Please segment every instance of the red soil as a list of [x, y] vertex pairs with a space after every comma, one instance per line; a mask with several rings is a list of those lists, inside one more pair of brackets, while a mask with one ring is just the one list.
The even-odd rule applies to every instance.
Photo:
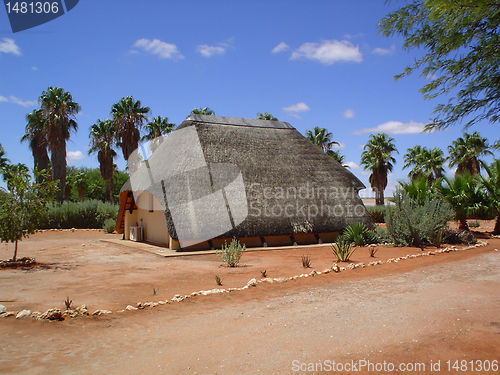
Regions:
[[[262, 283], [247, 290], [192, 298], [176, 303], [136, 311], [116, 312], [136, 303], [170, 299], [175, 295], [216, 288], [242, 287], [252, 278], [260, 279], [264, 269], [271, 278], [291, 276], [331, 267], [334, 259], [328, 247], [267, 251], [246, 251], [241, 260], [243, 266], [235, 268], [223, 267], [219, 258], [214, 254], [168, 258], [99, 240], [120, 236], [79, 230], [73, 233], [65, 231], [39, 233], [20, 243], [18, 255], [34, 257], [45, 266], [29, 270], [0, 269], [0, 303], [10, 311], [28, 310], [41, 312], [54, 307], [63, 308], [63, 302], [68, 295], [76, 306], [85, 304], [91, 313], [98, 309], [112, 310], [113, 314], [93, 318], [67, 319], [62, 322], [46, 322], [0, 318], [0, 373], [32, 374], [75, 373], [137, 374], [162, 372], [167, 373], [294, 373], [294, 364], [323, 362], [327, 371], [328, 361], [347, 362], [366, 359], [372, 362], [422, 362], [427, 364], [425, 373], [430, 373], [430, 363], [440, 361], [442, 371], [447, 360], [500, 360], [500, 239], [488, 239], [489, 245], [468, 250], [422, 257], [381, 265], [270, 284]], [[380, 248], [372, 259], [367, 248], [360, 248], [353, 254], [352, 261], [364, 263], [420, 253], [420, 248]], [[310, 254], [311, 270], [301, 266], [301, 256]], [[0, 255], [4, 260], [11, 256], [13, 247], [9, 244]], [[215, 274], [222, 276], [223, 287], [216, 286]], [[153, 288], [159, 288], [159, 294], [153, 295]]]

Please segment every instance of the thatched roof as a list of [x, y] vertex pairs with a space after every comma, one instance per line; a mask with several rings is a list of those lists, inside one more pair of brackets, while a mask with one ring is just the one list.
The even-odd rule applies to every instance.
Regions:
[[354, 175], [316, 147], [287, 122], [198, 115], [191, 115], [164, 141], [148, 160], [149, 167], [144, 163], [121, 190], [147, 190], [154, 194], [164, 207], [167, 226], [170, 236], [175, 239], [199, 239], [211, 232], [218, 238], [284, 235], [293, 235], [299, 233], [320, 233], [342, 231], [349, 223], [360, 222], [373, 226], [371, 219], [358, 195], [358, 190], [366, 188]]

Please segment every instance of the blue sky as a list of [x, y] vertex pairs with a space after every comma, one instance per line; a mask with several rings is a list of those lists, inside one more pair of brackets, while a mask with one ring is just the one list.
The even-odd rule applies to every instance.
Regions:
[[[79, 4], [67, 14], [41, 26], [13, 34], [10, 28], [6, 11], [0, 8], [0, 140], [10, 160], [32, 166], [32, 157], [27, 145], [19, 142], [26, 124], [25, 115], [38, 106], [37, 99], [48, 86], [59, 86], [70, 92], [83, 109], [77, 118], [79, 129], [67, 144], [68, 165], [93, 167], [98, 165], [95, 155], [88, 156], [88, 129], [98, 119], [108, 119], [112, 104], [130, 94], [152, 110], [151, 116], [167, 117], [178, 125], [188, 116], [192, 108], [209, 106], [217, 115], [254, 118], [257, 112], [268, 112], [289, 123], [302, 133], [316, 126], [327, 128], [340, 143], [353, 172], [368, 186], [368, 173], [359, 168], [362, 147], [372, 132], [384, 131], [394, 137], [399, 151], [394, 173], [390, 178], [388, 192], [392, 191], [398, 180], [404, 179], [408, 171], [402, 169], [405, 150], [417, 144], [445, 149], [463, 132], [460, 126], [431, 134], [419, 132], [431, 117], [434, 106], [446, 100], [424, 101], [418, 89], [428, 81], [416, 75], [395, 82], [393, 77], [414, 60], [418, 53], [402, 51], [402, 39], [384, 37], [378, 33], [377, 23], [385, 15], [405, 2], [386, 4], [384, 0], [244, 1], [98, 1], [80, 0]], [[472, 127], [492, 142], [499, 138], [496, 126], [485, 123]], [[116, 161], [121, 169], [126, 165], [120, 156]], [[374, 195], [368, 188], [362, 195]]]

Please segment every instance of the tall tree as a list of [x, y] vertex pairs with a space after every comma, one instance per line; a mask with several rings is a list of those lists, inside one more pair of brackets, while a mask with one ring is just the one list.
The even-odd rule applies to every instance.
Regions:
[[[25, 135], [21, 138], [21, 142], [27, 142], [32, 153], [34, 161], [34, 169], [41, 171], [44, 170], [49, 170], [50, 166], [50, 160], [48, 154], [47, 147], [48, 143], [45, 128], [45, 121], [42, 110], [34, 110], [26, 115], [27, 124], [25, 130]], [[42, 174], [37, 178], [43, 178]]]
[[208, 107], [201, 108], [199, 108], [196, 107], [191, 110], [191, 114], [208, 115], [215, 115], [215, 112]]
[[500, 111], [500, 55], [497, 50], [500, 43], [500, 2], [487, 0], [412, 0], [405, 6], [389, 14], [379, 22], [379, 28], [384, 36], [402, 36], [404, 40], [403, 48], [407, 50], [424, 50], [424, 54], [407, 67], [396, 79], [409, 75], [416, 71], [420, 71], [423, 77], [434, 79], [420, 89], [426, 99], [432, 99], [438, 96], [453, 93], [447, 103], [439, 105], [435, 108], [436, 118], [426, 128], [427, 130], [444, 128], [459, 123], [464, 119], [468, 120], [466, 128], [480, 121], [485, 120], [495, 123], [499, 121]]
[[43, 91], [39, 99], [41, 106], [42, 115], [45, 120], [45, 129], [47, 138], [48, 146], [51, 156], [52, 176], [54, 181], [59, 179], [57, 195], [57, 200], [62, 201], [66, 183], [66, 141], [70, 139], [70, 130], [77, 130], [76, 116], [81, 108], [78, 103], [74, 102], [71, 94], [60, 87], [48, 87], [47, 91]]
[[114, 126], [111, 120], [107, 119], [106, 121], [97, 120], [97, 122], [90, 127], [90, 132], [89, 136], [91, 140], [90, 148], [88, 154], [97, 153], [98, 160], [100, 165], [100, 173], [105, 182], [106, 191], [105, 192], [105, 198], [108, 202], [113, 200], [113, 181], [114, 163], [113, 163], [116, 153], [114, 149], [116, 138], [114, 131]]
[[471, 134], [465, 133], [463, 137], [459, 137], [457, 140], [453, 141], [451, 146], [448, 147], [448, 151], [450, 156], [450, 166], [457, 166], [456, 174], [460, 174], [465, 172], [474, 175], [480, 173], [480, 157], [486, 155], [491, 155], [489, 144], [487, 139], [483, 137], [476, 131]]
[[142, 128], [144, 122], [147, 121], [147, 115], [150, 111], [150, 107], [142, 107], [139, 100], [135, 101], [131, 95], [126, 97], [123, 97], [116, 103], [112, 107], [111, 111], [112, 119], [118, 143], [121, 147], [124, 159], [127, 161], [134, 150], [138, 148], [138, 143], [140, 139], [140, 131]]
[[430, 150], [426, 147], [417, 145], [412, 148], [408, 148], [404, 156], [404, 164], [403, 169], [412, 168], [407, 176], [413, 180], [418, 179], [423, 176], [425, 176], [430, 184], [434, 181], [442, 177], [444, 170], [443, 165], [446, 160], [444, 157], [443, 151], [436, 147]]
[[388, 173], [392, 171], [396, 161], [392, 154], [394, 152], [398, 152], [395, 146], [393, 138], [384, 133], [377, 134], [371, 134], [367, 143], [364, 147], [361, 157], [361, 165], [363, 165], [365, 170], [370, 170], [369, 182], [374, 192], [375, 190], [376, 205], [384, 205], [384, 191], [387, 186], [388, 180]]
[[2, 145], [0, 143], [0, 172], [8, 165], [9, 161], [9, 159], [5, 157], [6, 153]]
[[305, 133], [307, 139], [308, 139], [321, 150], [326, 153], [329, 151], [331, 151], [334, 145], [339, 145], [338, 142], [332, 140], [333, 135], [324, 128], [320, 128], [316, 126], [312, 131], [308, 129]]
[[278, 121], [278, 118], [275, 117], [271, 114], [266, 112], [262, 113], [258, 112], [257, 114], [257, 118], [263, 120]]

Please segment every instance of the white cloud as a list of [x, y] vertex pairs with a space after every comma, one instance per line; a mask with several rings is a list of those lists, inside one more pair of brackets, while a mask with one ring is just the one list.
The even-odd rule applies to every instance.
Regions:
[[197, 52], [199, 52], [202, 56], [206, 57], [210, 57], [217, 54], [224, 54], [225, 50], [225, 48], [221, 46], [210, 46], [206, 44], [202, 44], [204, 45], [199, 45], [197, 48]]
[[289, 49], [289, 47], [285, 42], [281, 42], [281, 43], [277, 45], [277, 46], [273, 48], [272, 53], [276, 53], [284, 51]]
[[327, 66], [339, 61], [343, 61], [362, 62], [362, 54], [360, 51], [358, 46], [354, 46], [351, 42], [347, 41], [329, 40], [324, 40], [320, 43], [305, 43], [299, 47], [296, 51], [293, 52], [290, 59], [299, 59], [304, 58], [318, 61]]
[[38, 68], [34, 66], [30, 68], [34, 71], [38, 71]]
[[337, 149], [344, 149], [346, 146], [347, 145], [343, 142], [339, 142], [339, 143], [337, 146], [336, 144], [332, 146], [332, 148]]
[[294, 104], [290, 106], [286, 107], [283, 108], [284, 111], [293, 113], [304, 112], [308, 111], [311, 109], [303, 102], [299, 102], [301, 103]]
[[365, 145], [366, 144], [361, 144], [359, 145], [358, 146], [359, 149], [364, 149]]
[[151, 40], [143, 38], [138, 40], [134, 43], [133, 47], [140, 48], [147, 52], [151, 54], [156, 55], [163, 59], [173, 59], [175, 60], [185, 58], [178, 50], [176, 45], [164, 42], [158, 39]]
[[346, 162], [345, 164], [349, 166], [350, 169], [359, 169], [360, 167], [357, 163], [350, 161]]
[[81, 151], [77, 150], [78, 151], [69, 151], [66, 153], [68, 162], [80, 160], [84, 158], [85, 157]]
[[388, 49], [380, 48], [381, 47], [375, 48], [372, 52], [372, 53], [380, 55], [387, 55], [391, 54], [395, 52], [396, 47], [397, 46], [393, 45]]
[[18, 98], [13, 96], [9, 96], [9, 101], [16, 104], [23, 106], [23, 107], [34, 106], [37, 104], [37, 101], [24, 101]]
[[0, 96], [0, 102], [8, 102], [9, 101], [6, 97], [2, 96]]
[[359, 130], [353, 132], [353, 134], [358, 135], [365, 133], [373, 133], [384, 132], [390, 134], [413, 134], [420, 133], [423, 131], [426, 124], [412, 121], [405, 123], [398, 121], [390, 121], [379, 125], [373, 128], [366, 128]]
[[2, 38], [2, 41], [0, 41], [0, 52], [8, 53], [12, 53], [16, 55], [21, 55], [20, 48], [16, 45], [14, 40], [9, 38]]
[[347, 110], [343, 112], [343, 115], [344, 117], [349, 119], [354, 117], [355, 112], [351, 109], [347, 109]]
[[430, 74], [425, 77], [428, 80], [434, 80], [438, 78], [440, 78], [435, 74]]

